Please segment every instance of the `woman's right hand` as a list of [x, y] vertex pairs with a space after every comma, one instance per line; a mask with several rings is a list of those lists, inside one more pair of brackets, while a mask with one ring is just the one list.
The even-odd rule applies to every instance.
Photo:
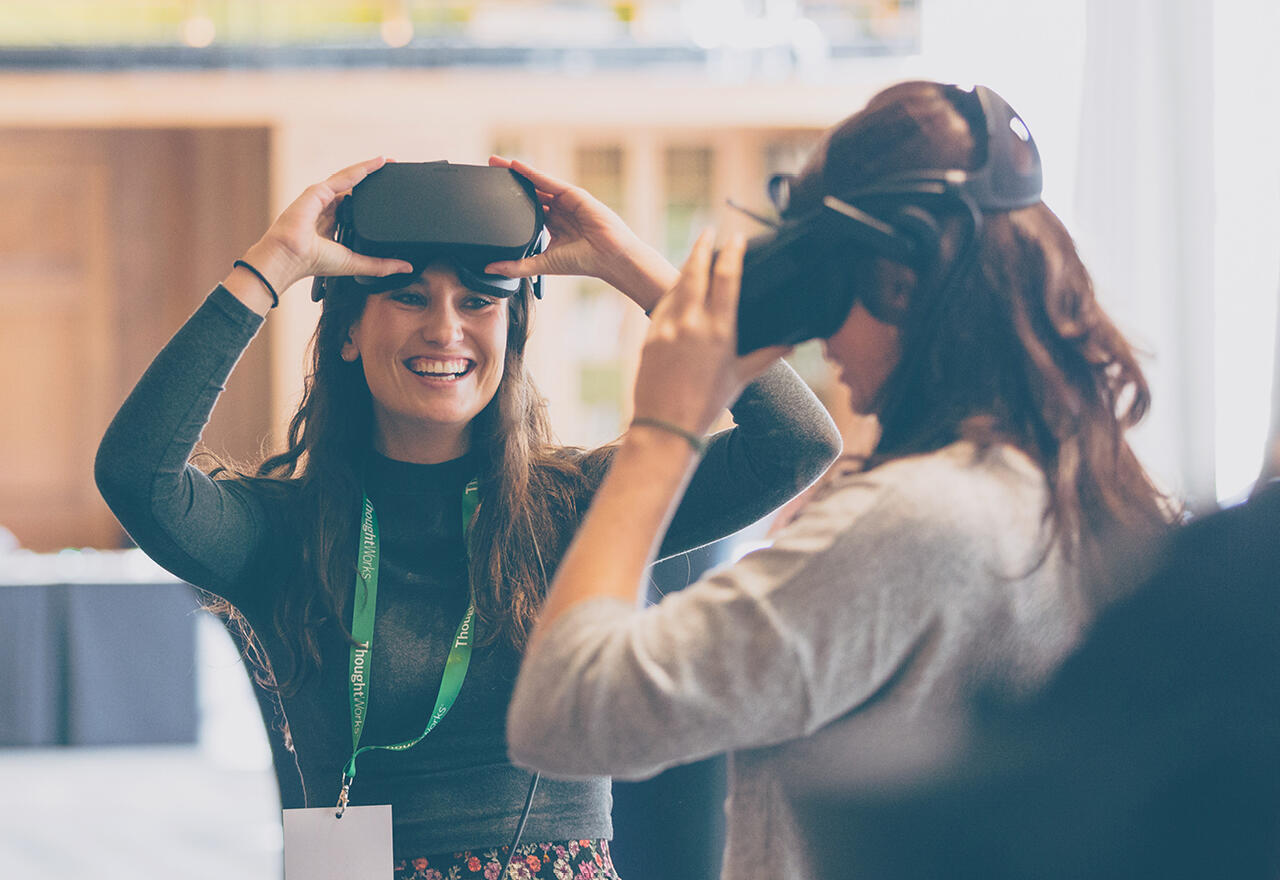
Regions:
[[737, 356], [737, 310], [746, 240], [740, 235], [730, 236], [715, 257], [713, 230], [706, 230], [699, 236], [676, 284], [655, 308], [640, 360], [634, 392], [634, 417], [668, 423], [696, 435], [704, 435], [722, 410], [736, 399], [743, 387], [791, 349], [787, 346], [767, 347], [742, 356]]
[[528, 277], [536, 275], [575, 275], [596, 277], [617, 288], [647, 311], [651, 310], [664, 293], [674, 285], [679, 271], [653, 248], [642, 241], [615, 212], [584, 189], [544, 173], [520, 161], [491, 156], [489, 166], [513, 169], [534, 184], [543, 207], [551, 240], [547, 250], [532, 257], [489, 264], [486, 271], [511, 277]]
[[[342, 198], [359, 182], [386, 163], [386, 158], [378, 157], [344, 168], [323, 181], [310, 186], [281, 213], [260, 240], [245, 253], [244, 260], [264, 275], [278, 293], [298, 281], [311, 276], [369, 275], [378, 277], [412, 271], [412, 266], [401, 260], [376, 258], [355, 253], [332, 239], [337, 207]], [[262, 296], [267, 295], [259, 280], [245, 269], [236, 268], [223, 284], [256, 311], [264, 313]], [[267, 307], [272, 304], [269, 298], [265, 300]]]

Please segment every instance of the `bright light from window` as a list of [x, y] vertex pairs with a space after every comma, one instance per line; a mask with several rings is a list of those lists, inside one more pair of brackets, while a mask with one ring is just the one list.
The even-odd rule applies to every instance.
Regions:
[[184, 21], [182, 27], [182, 40], [189, 46], [196, 48], [206, 48], [214, 42], [217, 33], [216, 26], [212, 19], [205, 15], [194, 15]]
[[412, 41], [414, 34], [414, 27], [412, 22], [407, 16], [401, 15], [387, 17], [381, 24], [381, 37], [386, 44], [393, 48], [400, 48], [406, 46]]

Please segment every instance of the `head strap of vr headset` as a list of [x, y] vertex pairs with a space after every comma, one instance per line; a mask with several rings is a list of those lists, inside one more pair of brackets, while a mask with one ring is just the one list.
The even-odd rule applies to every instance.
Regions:
[[[748, 244], [739, 309], [739, 354], [770, 344], [789, 344], [833, 334], [843, 323], [858, 295], [851, 285], [825, 286], [813, 273], [815, 266], [828, 260], [844, 261], [851, 245], [918, 269], [937, 264], [942, 237], [940, 209], [962, 208], [969, 221], [962, 247], [933, 287], [938, 302], [978, 255], [984, 212], [1006, 211], [1033, 205], [1040, 201], [1041, 177], [1039, 155], [1025, 125], [1004, 100], [984, 86], [968, 91], [948, 85], [943, 93], [969, 124], [980, 161], [978, 169], [923, 169], [888, 175], [852, 190], [828, 191], [817, 208], [789, 217], [789, 194], [778, 197], [773, 184], [787, 182], [785, 175], [770, 182], [771, 195], [783, 211], [780, 225], [765, 221], [774, 230]], [[815, 285], [823, 289], [820, 297], [803, 310], [788, 309], [788, 301], [797, 289]]]
[[971, 125], [980, 120], [984, 130], [973, 130], [973, 135], [984, 155], [982, 164], [974, 171], [959, 169], [934, 169], [914, 170], [886, 176], [872, 184], [840, 196], [830, 195], [823, 198], [824, 209], [835, 212], [867, 228], [869, 242], [891, 258], [904, 259], [914, 256], [915, 242], [902, 235], [889, 224], [869, 215], [854, 204], [861, 199], [899, 197], [905, 202], [943, 199], [958, 200], [967, 208], [972, 220], [969, 246], [975, 248], [985, 214], [1011, 211], [1037, 204], [1042, 195], [1042, 170], [1038, 150], [1027, 126], [1009, 104], [992, 89], [976, 85], [971, 91], [947, 85], [947, 97]]

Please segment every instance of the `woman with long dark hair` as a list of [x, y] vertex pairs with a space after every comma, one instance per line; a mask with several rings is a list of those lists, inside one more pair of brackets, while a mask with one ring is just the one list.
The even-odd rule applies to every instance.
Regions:
[[[1111, 590], [1111, 545], [1155, 539], [1169, 527], [1169, 508], [1123, 438], [1148, 406], [1148, 389], [1130, 347], [1103, 312], [1067, 231], [1039, 198], [1039, 160], [1029, 134], [1011, 109], [1001, 128], [983, 110], [995, 93], [914, 81], [889, 88], [827, 134], [790, 188], [778, 240], [817, 241], [798, 232], [820, 215], [863, 234], [808, 268], [824, 284], [791, 307], [815, 311], [849, 293], [823, 345], [857, 411], [878, 415], [882, 433], [865, 467], [835, 474], [771, 544], [648, 609], [635, 606], [636, 586], [696, 461], [682, 433], [696, 434], [779, 350], [737, 356], [737, 307], [745, 244], [740, 238], [723, 243], [710, 274], [711, 237], [700, 239], [677, 285], [655, 310], [635, 390], [637, 417], [560, 568], [531, 641], [513, 699], [508, 732], [516, 762], [550, 773], [640, 777], [718, 752], [732, 751], [726, 878], [815, 877], [784, 792], [792, 769], [824, 761], [856, 762], [861, 749], [954, 713], [980, 688], [1034, 689], [1056, 668]], [[1015, 201], [986, 175], [995, 166], [1023, 189]]]
[[[307, 190], [288, 207], [156, 358], [115, 418], [99, 448], [96, 479], [105, 498], [136, 542], [164, 567], [215, 597], [234, 618], [250, 628], [282, 701], [307, 807], [392, 805], [397, 878], [492, 877], [514, 856], [519, 876], [556, 877], [589, 861], [597, 876], [611, 876], [608, 779], [546, 783], [533, 795], [529, 774], [508, 763], [503, 721], [518, 662], [551, 573], [614, 454], [613, 446], [586, 452], [552, 444], [543, 404], [523, 366], [533, 302], [528, 281], [506, 298], [468, 287], [447, 254], [390, 291], [371, 293], [349, 279], [330, 284], [313, 342], [311, 369], [283, 451], [246, 473], [219, 467], [212, 479], [188, 461], [226, 378], [282, 291], [307, 276], [385, 276], [413, 271], [412, 264], [358, 255], [330, 238], [339, 199], [384, 163], [374, 160], [349, 167]], [[783, 367], [750, 386], [732, 409], [738, 426], [708, 439], [708, 453], [663, 552], [673, 554], [732, 533], [768, 512], [816, 478], [838, 450], [831, 420], [795, 375]], [[601, 276], [648, 309], [674, 281], [677, 271], [586, 192], [516, 164], [538, 186], [553, 240], [547, 252], [493, 270]], [[508, 850], [523, 814], [527, 822], [518, 852]]]

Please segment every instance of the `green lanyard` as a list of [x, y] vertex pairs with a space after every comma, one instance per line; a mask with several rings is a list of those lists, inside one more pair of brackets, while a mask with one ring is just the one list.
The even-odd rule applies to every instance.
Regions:
[[[349, 652], [350, 683], [349, 687], [353, 754], [344, 768], [338, 810], [340, 815], [347, 804], [350, 785], [356, 775], [356, 757], [372, 749], [403, 751], [413, 747], [428, 735], [451, 708], [461, 688], [469, 666], [473, 637], [474, 603], [471, 599], [457, 630], [447, 658], [434, 708], [423, 733], [414, 739], [395, 744], [358, 746], [367, 715], [371, 675], [371, 657], [375, 615], [380, 548], [376, 513], [366, 494], [364, 498], [357, 562], [357, 583], [353, 605], [351, 633], [355, 642]], [[478, 506], [478, 486], [473, 479], [465, 488], [462, 501], [464, 543], [468, 540], [472, 523]]]

